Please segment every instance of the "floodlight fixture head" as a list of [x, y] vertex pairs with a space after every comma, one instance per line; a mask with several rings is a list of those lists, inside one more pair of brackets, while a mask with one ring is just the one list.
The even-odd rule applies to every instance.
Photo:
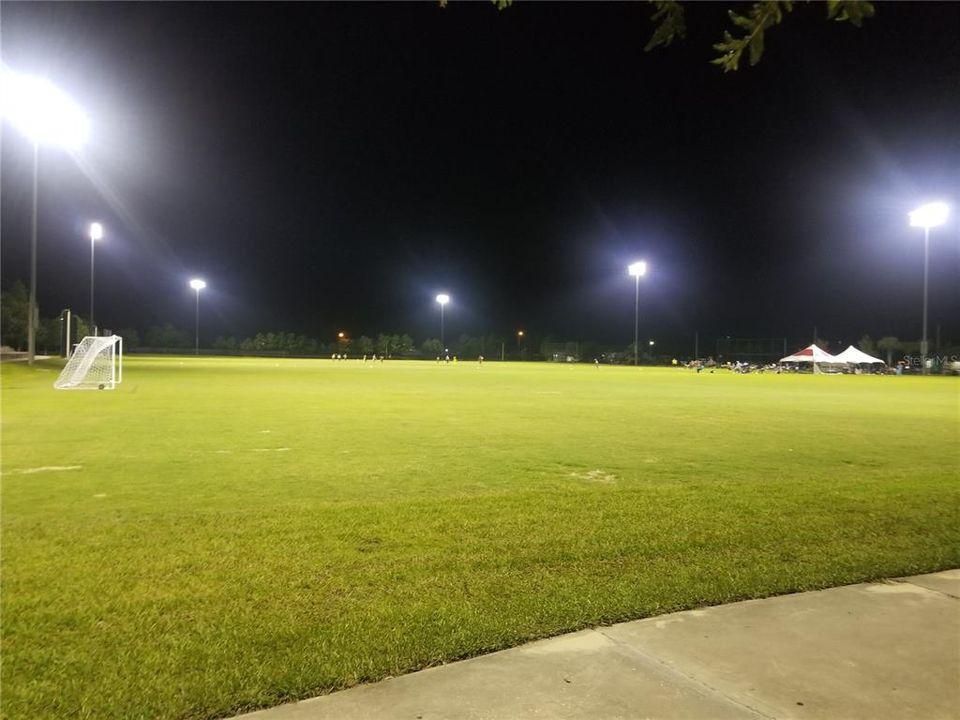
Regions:
[[441, 293], [436, 296], [436, 302], [443, 306], [449, 302], [450, 298], [448, 294]]
[[517, 334], [518, 334], [519, 337], [523, 337], [524, 336], [524, 332], [521, 328], [521, 330], [519, 330]]
[[653, 340], [649, 340], [649, 346], [651, 346], [651, 347], [655, 345], [655, 341]]
[[946, 221], [949, 214], [949, 209], [945, 202], [932, 202], [924, 205], [909, 213], [910, 226], [929, 228], [943, 225]]
[[645, 261], [638, 261], [633, 263], [628, 267], [628, 271], [631, 276], [640, 277], [645, 275], [647, 270], [647, 265]]
[[338, 340], [339, 339], [344, 339], [346, 336], [344, 332], [342, 331], [341, 331], [337, 333]]
[[58, 145], [68, 149], [77, 149], [85, 143], [89, 134], [89, 121], [84, 111], [66, 94], [45, 79], [16, 72], [4, 65], [0, 69], [0, 115], [36, 145], [45, 144]]
[[203, 279], [195, 278], [190, 280], [189, 284], [191, 288], [198, 292], [206, 287], [207, 283]]
[[103, 228], [101, 224], [97, 222], [95, 222], [90, 225], [89, 232], [90, 239], [94, 241], [102, 239], [103, 235]]

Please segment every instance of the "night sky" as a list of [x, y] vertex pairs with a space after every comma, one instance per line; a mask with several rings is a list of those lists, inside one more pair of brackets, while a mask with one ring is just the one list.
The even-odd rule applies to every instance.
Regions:
[[[591, 4], [523, 2], [499, 13], [490, 3], [452, 0], [445, 10], [434, 3], [268, 4], [3, 3], [2, 59], [15, 70], [47, 76], [83, 106], [92, 120], [92, 138], [75, 159], [57, 148], [41, 149], [38, 297], [44, 317], [68, 307], [87, 315], [89, 284], [89, 221], [102, 221], [107, 236], [97, 250], [97, 319], [108, 328], [146, 327], [166, 321], [192, 331], [194, 297], [187, 279], [204, 276], [201, 339], [284, 329], [328, 340], [341, 328], [355, 335], [407, 331], [419, 342], [438, 333], [437, 291], [450, 292], [446, 335], [527, 333], [628, 345], [633, 339], [634, 283], [625, 266], [642, 257], [651, 267], [641, 286], [641, 335], [676, 353], [692, 352], [692, 336], [787, 337], [793, 346], [809, 341], [815, 325], [829, 341], [855, 342], [863, 332], [917, 340], [921, 334], [923, 231], [908, 227], [906, 213], [927, 200], [947, 200], [954, 211], [950, 224], [931, 232], [930, 335], [960, 340], [960, 3], [880, 3], [862, 28], [826, 21], [824, 5], [799, 3], [783, 25], [769, 31], [762, 63], [727, 75], [708, 62], [727, 22], [724, 4], [689, 4], [687, 40], [645, 54], [653, 7], [646, 3]], [[5, 125], [2, 142], [2, 278], [28, 280], [31, 146]]]

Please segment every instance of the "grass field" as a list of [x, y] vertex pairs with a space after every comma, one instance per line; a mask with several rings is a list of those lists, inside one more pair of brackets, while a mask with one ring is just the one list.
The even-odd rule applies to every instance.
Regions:
[[2, 710], [7, 718], [213, 718], [340, 688], [582, 627], [727, 601], [960, 566], [957, 475], [960, 462], [960, 381], [950, 378], [696, 374], [684, 370], [526, 364], [336, 363], [326, 360], [131, 358], [116, 392], [59, 392], [52, 389], [58, 365], [2, 366]]

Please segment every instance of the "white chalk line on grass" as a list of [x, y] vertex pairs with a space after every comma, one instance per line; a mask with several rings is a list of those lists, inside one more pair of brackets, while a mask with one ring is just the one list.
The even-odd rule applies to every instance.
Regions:
[[[281, 447], [279, 448], [253, 448], [247, 449], [251, 452], [286, 452], [292, 449], [288, 447]], [[233, 450], [223, 449], [212, 451], [216, 454], [232, 454], [235, 452]]]
[[1, 474], [7, 475], [20, 474], [31, 474], [43, 472], [51, 472], [77, 470], [82, 469], [82, 466], [78, 465], [73, 465], [69, 466], [44, 466], [33, 468], [7, 471]]

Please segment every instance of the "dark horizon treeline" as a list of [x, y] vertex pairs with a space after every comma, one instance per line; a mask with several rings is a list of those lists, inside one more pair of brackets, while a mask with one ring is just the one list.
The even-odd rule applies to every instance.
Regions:
[[[571, 358], [588, 361], [599, 358], [609, 362], [632, 362], [634, 346], [586, 341], [571, 341], [548, 334], [526, 333], [523, 337], [492, 334], [473, 336], [462, 334], [442, 345], [440, 339], [429, 337], [418, 343], [407, 333], [380, 333], [375, 336], [339, 337], [326, 341], [303, 334], [283, 331], [270, 331], [239, 339], [233, 336], [218, 336], [211, 342], [200, 342], [205, 353], [242, 354], [246, 353], [322, 357], [345, 354], [349, 357], [378, 356], [393, 358], [434, 358], [448, 355], [473, 360], [482, 355], [487, 359], [551, 360]], [[28, 294], [23, 282], [17, 280], [0, 294], [0, 343], [17, 350], [26, 349]], [[195, 345], [194, 335], [167, 322], [149, 327], [142, 336], [137, 328], [127, 327], [114, 331], [123, 338], [126, 351], [191, 351]], [[891, 336], [875, 339], [864, 333], [856, 344], [861, 350], [891, 363], [904, 355], [918, 354], [920, 343]], [[61, 318], [41, 318], [37, 324], [36, 345], [38, 354], [56, 354], [61, 352]], [[639, 356], [645, 362], [670, 362], [674, 357], [683, 362], [694, 358], [691, 348], [678, 352], [676, 347], [648, 347], [641, 343]], [[74, 341], [91, 333], [88, 319], [73, 314]], [[931, 342], [931, 354], [942, 352], [950, 354], [960, 350], [948, 340], [942, 344]], [[702, 359], [715, 356], [713, 345], [705, 337], [699, 353]], [[817, 344], [826, 351], [835, 353], [846, 349], [818, 338]], [[739, 359], [716, 357], [717, 361]], [[790, 345], [788, 351], [797, 349]]]

